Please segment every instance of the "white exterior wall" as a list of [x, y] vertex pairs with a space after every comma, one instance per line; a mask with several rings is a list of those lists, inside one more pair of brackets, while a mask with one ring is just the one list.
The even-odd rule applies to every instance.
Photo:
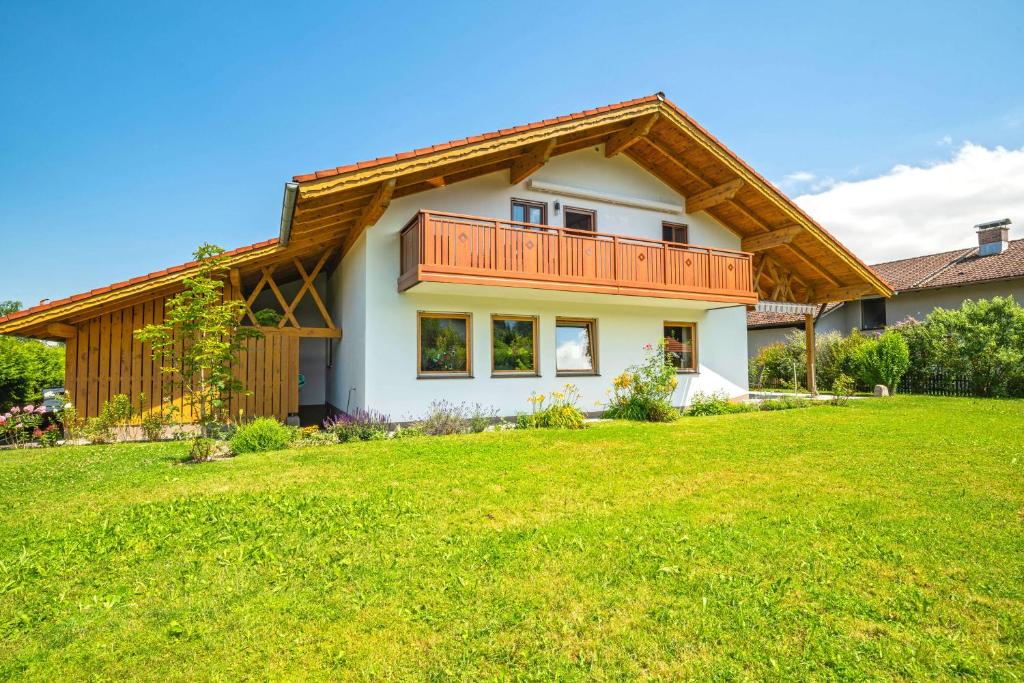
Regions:
[[361, 239], [347, 254], [328, 280], [329, 301], [328, 306], [335, 324], [342, 330], [343, 336], [336, 344], [332, 366], [328, 369], [327, 402], [339, 410], [352, 410], [367, 406], [365, 392], [367, 341], [367, 317], [366, 313], [367, 277], [365, 239]]
[[[548, 202], [548, 225], [562, 225], [565, 216], [552, 210], [556, 198], [565, 206], [597, 210], [597, 230], [660, 240], [663, 221], [689, 224], [690, 243], [738, 250], [740, 238], [706, 215], [673, 214], [527, 190], [526, 182], [510, 187], [506, 171], [394, 200], [380, 220], [359, 239], [331, 279], [332, 296], [343, 301], [340, 312], [344, 336], [328, 398], [337, 407], [345, 410], [348, 388], [355, 387], [351, 407], [368, 407], [388, 411], [396, 420], [421, 416], [431, 401], [441, 399], [492, 406], [505, 416], [530, 409], [526, 399], [532, 391], [546, 393], [571, 381], [583, 391], [582, 410], [596, 411], [615, 375], [644, 357], [643, 345], [660, 341], [663, 321], [696, 321], [699, 374], [681, 375], [675, 403], [683, 404], [697, 391], [723, 391], [733, 397], [747, 393], [745, 307], [737, 306], [706, 310], [722, 304], [625, 296], [571, 293], [514, 288], [423, 283], [399, 294], [399, 232], [420, 208], [508, 219], [512, 197]], [[623, 156], [605, 160], [601, 147], [556, 157], [534, 175], [535, 179], [608, 193], [681, 204], [681, 196]], [[417, 379], [417, 311], [472, 313], [473, 378]], [[491, 377], [491, 314], [539, 315], [540, 319], [539, 377]], [[556, 377], [554, 366], [555, 316], [596, 318], [600, 377]], [[365, 298], [355, 291], [365, 285]], [[365, 337], [357, 328], [363, 322]]]

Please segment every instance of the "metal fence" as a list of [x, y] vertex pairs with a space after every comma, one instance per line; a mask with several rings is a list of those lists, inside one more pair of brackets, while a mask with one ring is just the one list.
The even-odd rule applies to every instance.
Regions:
[[905, 376], [898, 386], [898, 392], [903, 393], [943, 396], [973, 396], [969, 379], [964, 377], [957, 377], [940, 374], [935, 374], [924, 377], [913, 377]]

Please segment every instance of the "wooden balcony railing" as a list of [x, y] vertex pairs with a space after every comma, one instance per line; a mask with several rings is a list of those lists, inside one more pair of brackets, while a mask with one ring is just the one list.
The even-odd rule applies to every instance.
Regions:
[[420, 211], [402, 230], [400, 238], [400, 292], [423, 282], [461, 283], [672, 298], [748, 304], [758, 302], [753, 284], [751, 253], [666, 242], [605, 233], [598, 233], [431, 211]]

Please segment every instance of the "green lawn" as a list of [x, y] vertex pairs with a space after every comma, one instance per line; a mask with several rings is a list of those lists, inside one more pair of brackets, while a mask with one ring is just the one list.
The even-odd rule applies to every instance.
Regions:
[[908, 679], [969, 676], [1017, 681], [1024, 672], [1024, 402], [901, 397], [802, 410], [686, 419], [670, 425], [603, 423], [581, 432], [514, 432], [369, 443], [248, 456], [197, 466], [176, 465], [186, 445], [170, 444], [0, 452], [0, 678], [190, 680], [378, 678], [435, 679]]

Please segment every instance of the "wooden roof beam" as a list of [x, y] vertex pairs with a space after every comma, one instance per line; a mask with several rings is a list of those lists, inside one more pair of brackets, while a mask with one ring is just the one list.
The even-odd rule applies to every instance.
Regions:
[[510, 184], [514, 185], [521, 182], [538, 170], [547, 162], [558, 143], [554, 137], [532, 146], [521, 156], [513, 162], [509, 174]]
[[690, 196], [686, 198], [686, 209], [687, 213], [694, 213], [698, 211], [704, 211], [712, 207], [732, 199], [735, 195], [742, 187], [745, 182], [741, 179], [735, 179]]
[[605, 157], [610, 158], [622, 152], [638, 140], [646, 136], [651, 129], [658, 118], [658, 114], [655, 113], [638, 119], [627, 128], [610, 136], [605, 144]]
[[52, 322], [47, 324], [45, 328], [47, 335], [64, 339], [70, 339], [75, 337], [78, 331], [76, 327], [67, 324], [56, 322]]
[[740, 248], [744, 251], [753, 252], [762, 251], [784, 245], [790, 243], [802, 230], [801, 226], [793, 225], [755, 236], [742, 239]]
[[343, 252], [347, 252], [362, 233], [369, 227], [375, 224], [386, 210], [389, 205], [396, 186], [396, 179], [392, 178], [381, 184], [351, 229], [345, 241]]
[[824, 303], [854, 300], [867, 295], [876, 293], [876, 290], [871, 285], [862, 284], [825, 290], [813, 297], [810, 303]]

